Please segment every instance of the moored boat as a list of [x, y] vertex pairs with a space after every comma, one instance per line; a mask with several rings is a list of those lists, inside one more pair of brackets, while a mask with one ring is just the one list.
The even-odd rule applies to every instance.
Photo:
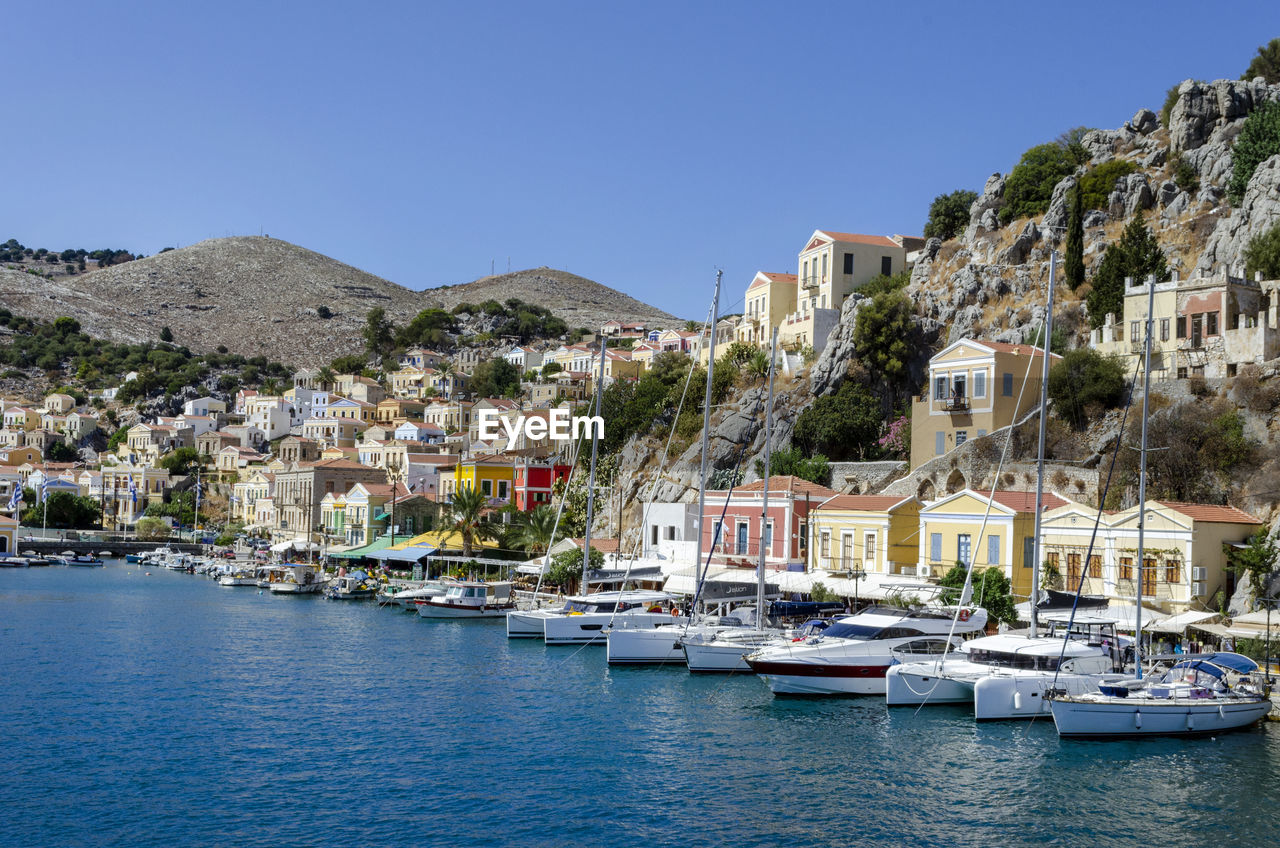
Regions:
[[1206, 735], [1248, 727], [1271, 712], [1272, 704], [1263, 687], [1246, 678], [1232, 684], [1231, 676], [1253, 674], [1259, 667], [1253, 660], [1236, 653], [1221, 652], [1176, 662], [1160, 679], [1127, 681], [1101, 685], [1099, 691], [1081, 694], [1054, 694], [1049, 703], [1059, 736], [1082, 738], [1105, 738]]
[[320, 593], [328, 582], [317, 565], [306, 563], [286, 563], [269, 579], [268, 589], [274, 594], [286, 594], [295, 595]]
[[891, 664], [903, 657], [919, 661], [939, 655], [961, 644], [961, 637], [982, 632], [987, 620], [986, 610], [964, 610], [956, 617], [954, 608], [945, 607], [910, 609], [879, 606], [838, 620], [819, 635], [802, 640], [760, 649], [745, 658], [751, 670], [765, 679], [773, 692], [781, 694], [873, 695], [885, 693], [885, 675]]
[[468, 620], [477, 619], [497, 620], [505, 618], [508, 612], [516, 607], [512, 594], [512, 582], [460, 581], [447, 586], [445, 595], [417, 600], [418, 615], [425, 618]]

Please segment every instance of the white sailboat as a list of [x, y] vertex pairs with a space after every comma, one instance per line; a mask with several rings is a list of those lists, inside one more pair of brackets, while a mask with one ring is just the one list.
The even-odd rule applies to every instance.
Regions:
[[1107, 738], [1204, 735], [1247, 727], [1267, 715], [1273, 706], [1264, 688], [1247, 679], [1232, 681], [1259, 668], [1251, 659], [1235, 653], [1221, 653], [1179, 661], [1158, 680], [1143, 680], [1141, 633], [1142, 595], [1145, 535], [1147, 426], [1155, 280], [1150, 276], [1145, 342], [1143, 403], [1139, 471], [1138, 578], [1136, 582], [1136, 611], [1135, 680], [1100, 686], [1099, 691], [1080, 694], [1054, 692], [1049, 705], [1060, 737]]
[[1074, 626], [1062, 617], [1052, 618], [1048, 637], [1039, 633], [1039, 607], [1034, 598], [1039, 582], [1042, 538], [1040, 529], [1043, 507], [1043, 493], [1048, 376], [1051, 356], [1048, 341], [1052, 336], [1054, 293], [1057, 253], [1050, 255], [1049, 288], [1042, 334], [1040, 403], [1035, 522], [1029, 633], [982, 636], [960, 647], [955, 653], [930, 662], [897, 664], [886, 673], [886, 703], [890, 706], [915, 706], [945, 704], [973, 704], [977, 720], [1024, 719], [1047, 715], [1049, 709], [1046, 691], [1054, 687], [1077, 693], [1095, 691], [1101, 682], [1120, 678], [1121, 653], [1113, 619], [1076, 617]]
[[765, 611], [766, 587], [766, 548], [763, 529], [768, 525], [769, 486], [771, 470], [772, 425], [778, 330], [775, 326], [771, 339], [768, 394], [765, 417], [764, 472], [764, 485], [762, 495], [760, 550], [757, 565], [756, 599], [751, 626], [724, 626], [687, 632], [680, 641], [687, 668], [694, 673], [750, 671], [746, 658], [748, 654], [786, 638], [791, 639], [781, 628], [767, 626]]

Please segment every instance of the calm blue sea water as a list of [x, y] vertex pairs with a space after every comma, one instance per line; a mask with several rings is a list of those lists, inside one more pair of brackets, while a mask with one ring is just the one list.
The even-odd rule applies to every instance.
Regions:
[[606, 668], [603, 649], [546, 649], [541, 643], [507, 642], [501, 623], [437, 624], [368, 604], [270, 596], [248, 588], [223, 588], [204, 578], [116, 563], [102, 569], [0, 569], [0, 846], [92, 845], [527, 845], [534, 846], [1117, 845], [1275, 845], [1280, 783], [1280, 725], [1200, 741], [1060, 742], [1050, 723], [977, 725], [963, 710], [888, 711], [879, 700], [777, 699], [754, 677], [707, 678], [672, 670]]

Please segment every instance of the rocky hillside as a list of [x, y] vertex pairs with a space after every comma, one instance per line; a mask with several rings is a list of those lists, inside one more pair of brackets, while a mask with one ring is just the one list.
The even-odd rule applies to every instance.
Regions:
[[[1047, 213], [1033, 218], [1022, 218], [1002, 225], [999, 211], [1004, 204], [1007, 174], [993, 173], [970, 210], [969, 224], [961, 235], [945, 243], [932, 238], [913, 273], [910, 291], [927, 326], [941, 330], [946, 343], [973, 333], [1001, 341], [1023, 341], [1040, 316], [1035, 306], [1043, 301], [1050, 247], [1063, 248], [1069, 192], [1089, 170], [1118, 159], [1131, 164], [1133, 171], [1115, 181], [1104, 209], [1089, 210], [1084, 217], [1087, 279], [1108, 244], [1117, 240], [1126, 222], [1136, 213], [1143, 213], [1166, 255], [1169, 268], [1185, 278], [1229, 268], [1233, 274], [1242, 274], [1242, 252], [1248, 241], [1280, 219], [1280, 156], [1257, 168], [1239, 208], [1232, 208], [1225, 197], [1232, 170], [1232, 144], [1248, 115], [1265, 101], [1280, 100], [1280, 85], [1228, 80], [1204, 83], [1188, 80], [1181, 85], [1165, 126], [1151, 109], [1141, 109], [1121, 128], [1085, 132], [1081, 140], [1090, 160], [1057, 184]], [[1083, 301], [1064, 287], [1058, 293], [1068, 331], [1088, 326]]]
[[[993, 173], [970, 209], [968, 226], [952, 240], [930, 239], [906, 290], [916, 305], [924, 345], [909, 365], [918, 380], [931, 352], [961, 337], [974, 336], [1009, 342], [1026, 342], [1042, 318], [1051, 247], [1064, 251], [1068, 191], [1091, 169], [1117, 159], [1132, 163], [1132, 171], [1115, 181], [1104, 207], [1084, 215], [1086, 280], [1133, 214], [1141, 212], [1157, 237], [1170, 269], [1184, 277], [1229, 270], [1242, 275], [1242, 253], [1249, 240], [1280, 220], [1280, 154], [1257, 168], [1238, 208], [1227, 201], [1227, 184], [1232, 174], [1232, 145], [1249, 113], [1267, 101], [1280, 101], [1280, 85], [1219, 79], [1213, 83], [1183, 82], [1165, 127], [1151, 109], [1140, 109], [1128, 123], [1116, 129], [1088, 131], [1081, 140], [1090, 160], [1055, 186], [1050, 206], [1045, 214], [1001, 223], [1007, 174]], [[850, 297], [821, 357], [795, 380], [782, 381], [775, 418], [778, 447], [787, 445], [797, 414], [816, 396], [833, 392], [844, 378], [853, 355], [852, 332], [863, 299]], [[659, 473], [658, 498], [689, 501], [697, 497], [697, 444], [659, 471], [662, 444], [638, 439], [623, 449], [621, 471], [631, 482], [626, 493], [634, 502], [649, 494], [649, 484]], [[713, 417], [712, 468], [731, 468], [741, 443], [753, 459], [763, 446], [758, 389], [751, 389], [726, 403]], [[1074, 294], [1065, 284], [1060, 264], [1056, 320], [1072, 345], [1083, 343], [1089, 315], [1083, 299], [1088, 283]], [[1079, 438], [1079, 457], [1063, 467], [1074, 469], [1085, 458], [1094, 463], [1112, 444], [1119, 427], [1112, 415]], [[1251, 437], [1266, 445], [1280, 437], [1280, 420], [1275, 415], [1242, 408]], [[975, 439], [965, 469], [974, 481], [988, 481], [994, 466]], [[1019, 439], [1012, 462], [1029, 457], [1035, 440]], [[1266, 515], [1271, 499], [1248, 498], [1247, 506]], [[1076, 488], [1095, 481], [1096, 472], [1077, 471]], [[639, 523], [639, 504], [635, 503], [626, 521]], [[1275, 375], [1274, 362], [1262, 373]]]
[[421, 294], [449, 310], [460, 303], [478, 304], [491, 299], [501, 302], [512, 297], [550, 309], [572, 328], [583, 327], [595, 330], [610, 319], [639, 321], [654, 327], [684, 326], [683, 320], [591, 280], [566, 272], [545, 267], [485, 277], [469, 283], [428, 289]]
[[48, 320], [64, 315], [76, 318], [91, 335], [124, 342], [155, 341], [164, 327], [170, 327], [175, 342], [203, 352], [225, 346], [229, 351], [299, 365], [326, 362], [341, 352], [360, 348], [360, 330], [371, 307], [383, 307], [391, 321], [403, 324], [424, 308], [513, 297], [550, 308], [571, 326], [596, 328], [608, 318], [646, 321], [668, 326], [678, 322], [674, 317], [592, 281], [548, 268], [519, 272], [419, 293], [297, 245], [267, 237], [237, 237], [207, 240], [188, 247], [78, 275], [47, 279], [20, 271], [0, 270], [0, 303], [16, 314]]

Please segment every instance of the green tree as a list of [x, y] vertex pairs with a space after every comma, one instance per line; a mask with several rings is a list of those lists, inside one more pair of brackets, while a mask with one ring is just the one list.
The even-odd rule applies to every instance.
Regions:
[[181, 447], [171, 452], [160, 459], [158, 463], [159, 467], [166, 470], [171, 474], [177, 476], [184, 476], [192, 473], [199, 465], [199, 455], [197, 449], [193, 447]]
[[80, 454], [78, 449], [71, 445], [59, 440], [51, 443], [44, 453], [44, 460], [52, 462], [75, 462], [80, 460]]
[[552, 361], [541, 365], [540, 372], [543, 377], [549, 377], [564, 370], [558, 362]]
[[128, 434], [128, 427], [120, 427], [114, 432], [108, 440], [107, 449], [110, 452], [115, 452], [121, 444], [126, 442]]
[[1067, 352], [1050, 370], [1046, 392], [1053, 403], [1056, 414], [1077, 429], [1082, 429], [1088, 422], [1090, 408], [1111, 409], [1123, 402], [1126, 386], [1124, 367], [1118, 358], [1104, 356], [1092, 348], [1083, 348]]
[[[1243, 417], [1233, 405], [1221, 399], [1209, 400], [1191, 398], [1151, 412], [1148, 420], [1147, 485], [1147, 498], [1197, 503], [1225, 503], [1237, 471], [1249, 467], [1258, 457], [1258, 444], [1246, 436]], [[1121, 475], [1120, 485], [1111, 487], [1118, 493], [1127, 486], [1137, 487], [1139, 450], [1123, 450], [1118, 460], [1118, 470]], [[1122, 441], [1129, 445], [1138, 445], [1141, 438], [1141, 415], [1133, 415]]]
[[797, 417], [792, 439], [794, 445], [804, 456], [820, 454], [835, 461], [864, 460], [876, 454], [881, 427], [880, 403], [860, 384], [852, 380], [846, 380], [835, 394], [818, 398]]
[[516, 548], [527, 551], [533, 554], [540, 554], [545, 552], [552, 542], [557, 520], [557, 511], [551, 504], [540, 504], [530, 511], [519, 515], [512, 528], [506, 543]]
[[1047, 211], [1054, 188], [1062, 179], [1073, 173], [1077, 164], [1071, 151], [1066, 146], [1055, 142], [1034, 147], [1026, 151], [1005, 180], [1004, 205], [1000, 212], [1000, 219], [1006, 223], [1014, 219], [1039, 215]]
[[99, 526], [100, 506], [97, 501], [65, 492], [50, 492], [47, 497], [46, 504], [41, 504], [34, 496], [26, 502], [30, 505], [22, 512], [22, 523], [30, 525], [46, 525], [51, 528], [68, 529], [86, 529]]
[[[582, 575], [583, 561], [583, 555], [581, 551], [575, 550], [566, 550], [553, 556], [547, 575], [548, 582], [560, 586], [564, 592], [571, 593], [577, 590]], [[604, 556], [599, 550], [593, 547], [590, 551], [588, 561], [590, 570], [598, 570], [604, 567]]]
[[1242, 201], [1249, 182], [1258, 165], [1275, 154], [1280, 153], [1280, 101], [1270, 101], [1254, 110], [1245, 121], [1232, 149], [1232, 176], [1228, 184], [1228, 198], [1232, 204], [1238, 206]]
[[362, 330], [362, 336], [365, 343], [366, 351], [370, 357], [382, 357], [388, 354], [393, 349], [395, 340], [393, 323], [386, 317], [385, 309], [381, 307], [374, 307], [367, 313], [366, 322]]
[[1131, 277], [1135, 282], [1142, 281], [1152, 274], [1158, 282], [1164, 280], [1168, 274], [1167, 263], [1154, 234], [1145, 225], [1140, 214], [1136, 214], [1127, 225], [1119, 241], [1108, 246], [1093, 276], [1092, 289], [1086, 298], [1092, 327], [1103, 326], [1107, 314], [1123, 315], [1125, 277]]
[[1071, 192], [1069, 208], [1064, 267], [1067, 283], [1074, 292], [1085, 282], [1085, 267], [1083, 257], [1083, 220], [1082, 189], [1078, 186]]
[[337, 374], [359, 374], [368, 364], [368, 360], [367, 356], [359, 354], [350, 354], [338, 357], [331, 361], [329, 368], [332, 373]]
[[[1000, 567], [991, 567], [983, 569], [974, 569], [972, 580], [972, 602], [986, 610], [990, 621], [1012, 624], [1018, 620], [1015, 601], [1010, 580]], [[957, 564], [938, 580], [939, 585], [956, 590], [942, 595], [944, 603], [957, 603], [965, 581], [966, 571], [965, 567]]]
[[1280, 38], [1276, 38], [1257, 49], [1257, 54], [1252, 60], [1241, 78], [1243, 80], [1252, 80], [1257, 77], [1263, 77], [1268, 84], [1280, 83]]
[[733, 341], [724, 352], [723, 355], [718, 357], [718, 361], [722, 359], [735, 365], [740, 366], [748, 363], [759, 350], [756, 346], [744, 341]]
[[517, 366], [502, 358], [496, 358], [480, 363], [473, 372], [470, 385], [473, 395], [478, 398], [494, 398], [512, 396], [520, 391], [520, 372]]
[[1269, 578], [1276, 570], [1277, 558], [1280, 554], [1276, 542], [1267, 529], [1259, 529], [1251, 538], [1245, 548], [1228, 548], [1228, 569], [1239, 575], [1248, 575], [1250, 579], [1250, 596], [1254, 603], [1263, 595]]
[[938, 238], [944, 241], [955, 237], [965, 229], [969, 221], [969, 210], [978, 197], [976, 192], [968, 190], [956, 190], [950, 193], [936, 196], [929, 207], [928, 218], [923, 233], [925, 238]]
[[1266, 280], [1280, 279], [1280, 221], [1267, 230], [1251, 239], [1243, 254], [1246, 265], [1246, 276], [1251, 278], [1259, 271]]
[[167, 326], [163, 326], [159, 335], [160, 341], [167, 343], [172, 343], [174, 339], [173, 331]]
[[881, 293], [889, 293], [896, 292], [906, 287], [910, 283], [911, 273], [908, 269], [897, 274], [891, 275], [880, 274], [870, 279], [857, 290], [859, 294], [868, 297], [873, 297]]
[[395, 334], [395, 344], [401, 347], [408, 347], [422, 345], [432, 347], [452, 347], [452, 332], [458, 328], [455, 316], [449, 312], [438, 308], [429, 308], [421, 311], [406, 325]]
[[138, 539], [149, 541], [159, 541], [169, 538], [171, 530], [168, 524], [160, 518], [154, 517], [142, 517], [136, 523], [134, 529]]
[[460, 534], [462, 539], [462, 556], [469, 557], [473, 555], [476, 542], [486, 540], [496, 540], [501, 538], [501, 529], [499, 525], [487, 519], [485, 512], [488, 507], [488, 498], [480, 491], [469, 485], [465, 485], [455, 491], [448, 507], [445, 520], [446, 526]]
[[[769, 472], [771, 476], [795, 476], [825, 486], [830, 484], [832, 474], [828, 458], [820, 454], [808, 456], [794, 447], [772, 452]], [[762, 478], [765, 472], [763, 460], [757, 459], [755, 463], [755, 473]]]
[[1115, 188], [1117, 180], [1134, 172], [1138, 169], [1131, 161], [1120, 159], [1114, 159], [1090, 169], [1079, 180], [1077, 191], [1081, 193], [1080, 202], [1084, 209], [1106, 209], [1110, 195]]
[[854, 347], [856, 355], [870, 370], [873, 375], [883, 380], [893, 404], [904, 391], [909, 393], [910, 359], [913, 350], [917, 349], [913, 307], [909, 298], [901, 290], [877, 294], [859, 307], [854, 330]]

